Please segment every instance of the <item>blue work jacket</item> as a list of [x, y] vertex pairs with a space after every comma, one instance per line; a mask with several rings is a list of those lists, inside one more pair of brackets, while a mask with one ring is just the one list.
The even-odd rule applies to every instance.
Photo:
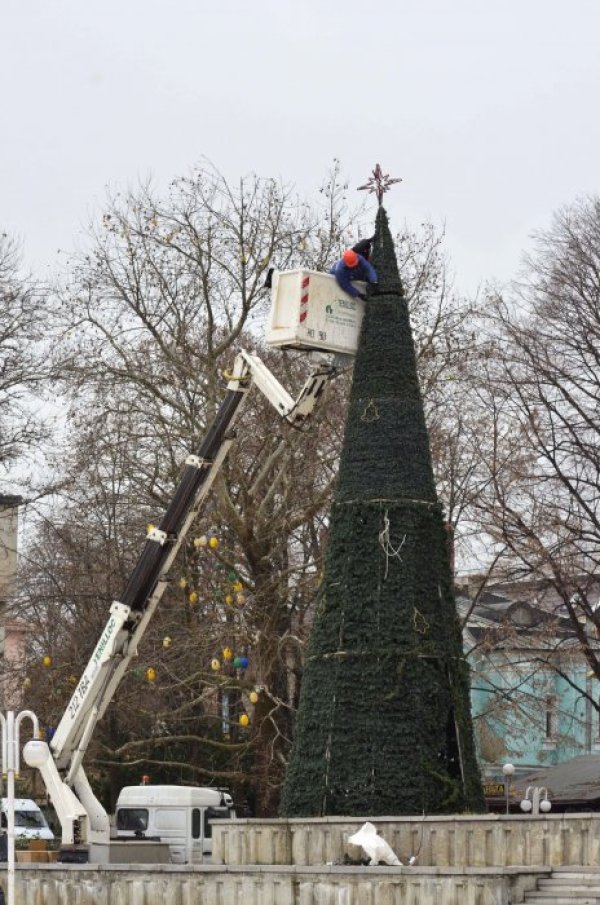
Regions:
[[346, 265], [342, 259], [338, 260], [331, 269], [330, 273], [335, 276], [337, 282], [341, 289], [352, 297], [357, 297], [360, 291], [353, 286], [353, 281], [361, 281], [376, 284], [378, 280], [377, 273], [370, 263], [362, 256], [358, 254], [358, 263], [356, 267], [351, 268]]

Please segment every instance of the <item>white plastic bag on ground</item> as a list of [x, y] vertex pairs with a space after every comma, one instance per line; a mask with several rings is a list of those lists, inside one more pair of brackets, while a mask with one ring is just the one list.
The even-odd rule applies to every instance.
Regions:
[[402, 866], [402, 863], [395, 854], [390, 846], [378, 833], [374, 825], [367, 821], [357, 832], [348, 838], [349, 843], [361, 847], [370, 860], [370, 865], [376, 865], [382, 862], [389, 865]]

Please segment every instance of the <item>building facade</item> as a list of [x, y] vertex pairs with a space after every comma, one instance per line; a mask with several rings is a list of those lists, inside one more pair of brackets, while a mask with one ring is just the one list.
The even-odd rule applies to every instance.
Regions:
[[[464, 587], [458, 596], [459, 608], [466, 620], [464, 640], [471, 667], [472, 705], [480, 764], [485, 788], [492, 803], [504, 796], [502, 766], [511, 762], [515, 767], [514, 798], [525, 791], [519, 787], [533, 774], [543, 777], [545, 770], [583, 756], [597, 756], [600, 778], [600, 683], [589, 667], [573, 625], [556, 602], [554, 606], [548, 596], [541, 600], [536, 587], [531, 584], [498, 585], [475, 596]], [[590, 645], [600, 647], [595, 628], [584, 627]]]

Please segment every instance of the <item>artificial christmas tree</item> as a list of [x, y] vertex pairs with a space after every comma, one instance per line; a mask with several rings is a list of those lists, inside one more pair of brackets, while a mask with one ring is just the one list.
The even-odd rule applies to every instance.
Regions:
[[337, 488], [332, 510], [325, 570], [306, 659], [293, 749], [282, 798], [282, 812], [285, 816], [426, 814], [483, 810], [484, 804], [474, 749], [469, 700], [469, 680], [455, 607], [446, 530], [441, 506], [437, 501], [409, 318], [386, 214], [382, 206], [378, 211], [372, 261], [380, 283], [367, 303], [355, 366]]

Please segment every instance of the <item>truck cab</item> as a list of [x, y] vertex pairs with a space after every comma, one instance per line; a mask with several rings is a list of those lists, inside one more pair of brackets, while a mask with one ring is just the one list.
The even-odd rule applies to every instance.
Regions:
[[124, 787], [121, 791], [117, 802], [115, 819], [117, 839], [158, 839], [169, 844], [171, 863], [205, 863], [210, 861], [212, 850], [212, 820], [235, 818], [233, 801], [230, 795], [217, 789], [168, 785], [141, 785]]
[[[49, 841], [54, 839], [54, 834], [50, 828], [40, 808], [32, 799], [16, 798], [14, 802], [15, 828], [15, 836], [25, 839], [41, 839]], [[0, 803], [0, 824], [2, 829], [6, 829], [8, 825], [8, 810], [9, 804], [7, 798], [1, 798]]]

